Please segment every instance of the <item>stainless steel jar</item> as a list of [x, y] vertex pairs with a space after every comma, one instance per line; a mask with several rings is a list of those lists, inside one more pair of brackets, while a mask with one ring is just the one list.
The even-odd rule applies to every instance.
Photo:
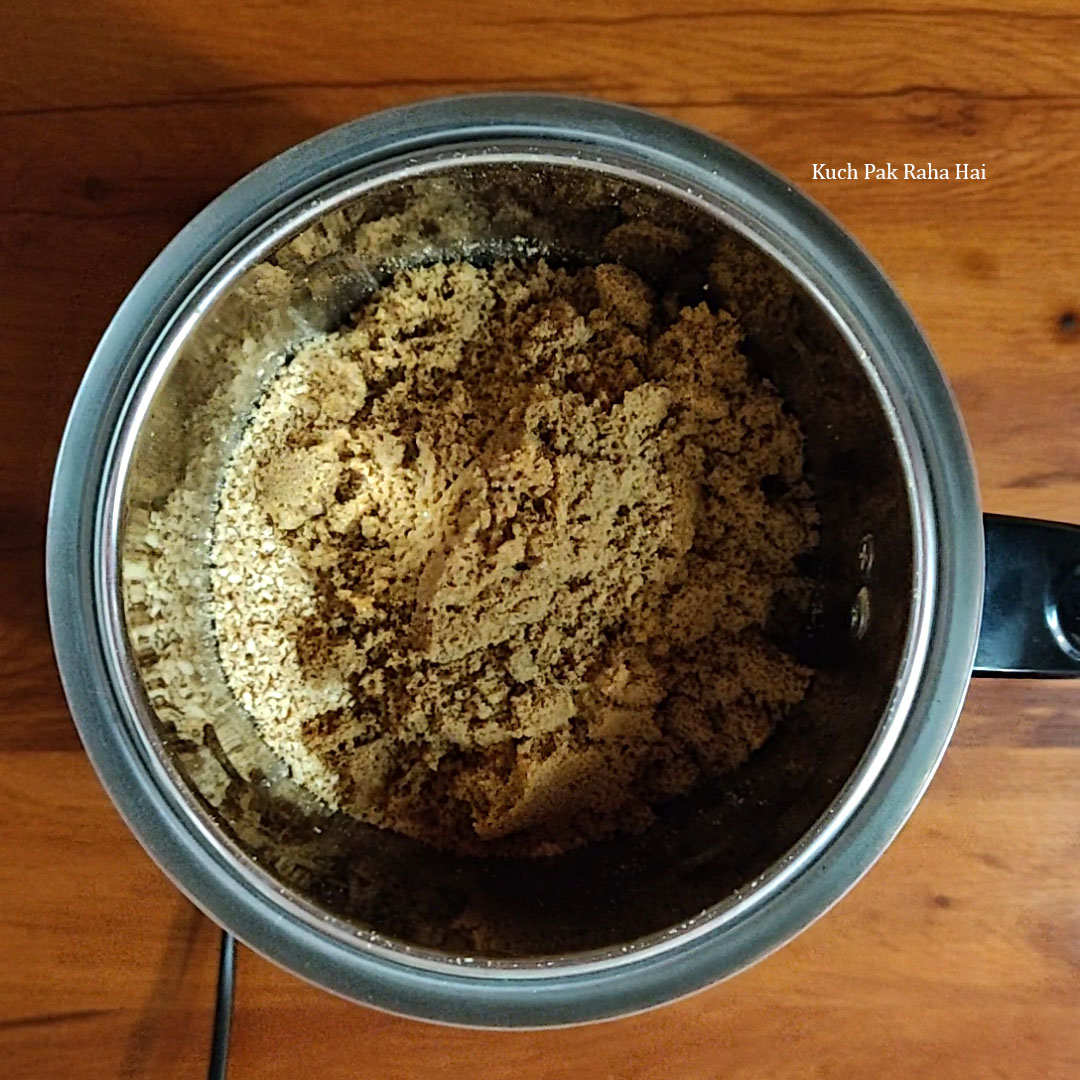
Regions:
[[[102, 339], [73, 407], [56, 469], [46, 558], [53, 636], [65, 689], [85, 747], [121, 814], [157, 862], [203, 910], [253, 948], [313, 982], [354, 999], [424, 1019], [488, 1026], [541, 1026], [593, 1020], [653, 1006], [737, 972], [791, 938], [851, 888], [893, 838], [922, 794], [950, 737], [972, 672], [1080, 674], [1080, 534], [1070, 527], [988, 518], [985, 540], [971, 458], [955, 405], [926, 342], [879, 269], [831, 219], [779, 177], [710, 136], [638, 111], [568, 98], [510, 94], [436, 101], [380, 113], [326, 133], [276, 158], [229, 189], [179, 234], [136, 284]], [[206, 610], [207, 538], [220, 470], [249, 409], [290, 349], [317, 329], [332, 327], [394, 267], [442, 257], [542, 254], [574, 262], [620, 257], [695, 279], [718, 242], [739, 242], [791, 288], [784, 333], [770, 335], [768, 317], [754, 331], [755, 358], [801, 418], [824, 521], [813, 617], [788, 633], [786, 645], [811, 657], [819, 671], [807, 701], [739, 774], [667, 809], [645, 836], [614, 841], [540, 863], [454, 859], [330, 814], [294, 784], [227, 691]], [[184, 686], [170, 687], [146, 638], [146, 575], [160, 565], [147, 520], [179, 492], [197, 523], [168, 558], [177, 583], [164, 603], [183, 613], [174, 630], [192, 651]], [[611, 236], [637, 237], [613, 255]]]

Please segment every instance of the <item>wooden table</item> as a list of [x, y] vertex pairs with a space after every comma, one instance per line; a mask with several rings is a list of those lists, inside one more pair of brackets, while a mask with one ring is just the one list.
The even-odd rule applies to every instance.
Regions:
[[[204, 1075], [218, 934], [161, 875], [121, 824], [82, 754], [55, 675], [45, 617], [41, 558], [50, 472], [66, 411], [96, 340], [136, 276], [174, 232], [224, 186], [290, 144], [361, 113], [430, 95], [512, 88], [585, 93], [646, 106], [725, 136], [783, 172], [832, 210], [875, 254], [923, 323], [954, 385], [974, 443], [986, 509], [1080, 521], [1080, 18], [1069, 0], [1001, 4], [835, 0], [822, 11], [810, 0], [765, 0], [732, 6], [691, 0], [575, 0], [556, 6], [518, 0], [381, 4], [239, 0], [9, 0], [0, 11], [0, 464], [3, 572], [0, 612], [0, 957], [0, 1075], [12, 1078], [194, 1078]], [[232, 1077], [650, 1079], [1079, 1077], [1080, 1073], [1080, 683], [981, 682], [973, 687], [953, 748], [909, 826], [863, 883], [795, 943], [731, 982], [646, 1016], [566, 1031], [498, 1034], [448, 1030], [392, 1017], [337, 1001], [244, 951], [240, 956]], [[986, 162], [985, 182], [812, 182], [812, 163]]]

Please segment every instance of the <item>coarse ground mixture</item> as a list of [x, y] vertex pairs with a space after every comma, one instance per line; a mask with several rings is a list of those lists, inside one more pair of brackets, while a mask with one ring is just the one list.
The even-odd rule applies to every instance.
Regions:
[[740, 349], [742, 332], [733, 315], [701, 305], [673, 312], [631, 271], [612, 264], [571, 272], [538, 261], [527, 265], [450, 263], [400, 272], [340, 329], [305, 345], [267, 389], [225, 474], [213, 540], [215, 624], [225, 671], [236, 695], [297, 780], [334, 808], [456, 852], [540, 855], [650, 824], [656, 806], [742, 763], [806, 691], [812, 674], [769, 642], [763, 626], [778, 594], [803, 590], [794, 559], [816, 543], [816, 514], [803, 472], [802, 435], [774, 388], [754, 374]]

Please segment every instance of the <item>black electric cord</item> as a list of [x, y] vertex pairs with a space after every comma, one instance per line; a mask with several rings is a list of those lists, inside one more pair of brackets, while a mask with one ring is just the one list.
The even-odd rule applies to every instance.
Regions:
[[225, 1080], [226, 1076], [235, 982], [235, 967], [236, 945], [233, 936], [223, 929], [221, 933], [216, 998], [208, 1076], [208, 1080]]

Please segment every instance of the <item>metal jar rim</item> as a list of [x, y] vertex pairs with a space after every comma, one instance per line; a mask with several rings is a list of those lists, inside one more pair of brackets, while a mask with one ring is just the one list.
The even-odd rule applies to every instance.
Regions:
[[[160, 866], [195, 903], [258, 951], [319, 985], [355, 1000], [425, 1019], [482, 1026], [546, 1026], [599, 1019], [654, 1006], [737, 972], [790, 939], [840, 898], [880, 855], [915, 806], [944, 751], [962, 704], [974, 655], [982, 593], [982, 530], [970, 452], [947, 386], [921, 333], [877, 267], [825, 213], [761, 165], [703, 133], [636, 110], [578, 99], [536, 95], [487, 95], [433, 101], [377, 114], [326, 132], [270, 161], [225, 192], [175, 238], [136, 284], [101, 340], [72, 409], [59, 456], [49, 513], [47, 575], [51, 628], [64, 687], [87, 752], [123, 817]], [[560, 144], [634, 160], [645, 170], [743, 213], [766, 231], [776, 249], [868, 358], [890, 401], [900, 404], [892, 421], [916, 500], [916, 583], [919, 606], [889, 715], [859, 767], [811, 836], [719, 916], [695, 921], [692, 933], [674, 927], [657, 946], [630, 952], [610, 962], [588, 956], [554, 964], [473, 966], [429, 961], [400, 950], [360, 948], [309, 913], [253, 886], [249, 870], [194, 821], [167, 774], [151, 766], [117, 681], [99, 576], [113, 443], [143, 370], [177, 311], [227, 255], [288, 207], [301, 214], [316, 190], [366, 168], [451, 145], [481, 147], [526, 140], [541, 148]]]

